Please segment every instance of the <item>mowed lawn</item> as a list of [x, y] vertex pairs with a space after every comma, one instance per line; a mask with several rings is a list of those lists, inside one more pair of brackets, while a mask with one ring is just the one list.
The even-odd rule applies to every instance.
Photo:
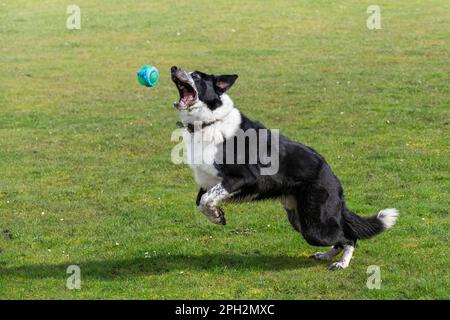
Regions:
[[[81, 9], [81, 30], [66, 30], [67, 1], [1, 0], [0, 5], [0, 299], [106, 299], [110, 298], [139, 299], [248, 299], [449, 299], [450, 165], [449, 125], [450, 121], [450, 1], [296, 1], [267, 2], [263, 1], [74, 1]], [[309, 246], [290, 226], [279, 201], [225, 206], [228, 226], [211, 225], [194, 205], [197, 188], [188, 167], [170, 162], [171, 149], [179, 142], [170, 140], [178, 115], [172, 104], [178, 96], [168, 74], [171, 65], [213, 73], [236, 73], [240, 76], [230, 93], [237, 107], [252, 118], [316, 149], [326, 158], [343, 184], [349, 207], [363, 215], [371, 215], [386, 207], [397, 207], [402, 214], [394, 229], [370, 240], [360, 242], [349, 270], [328, 272], [328, 264], [309, 260], [308, 256], [322, 248]], [[156, 65], [161, 73], [160, 83], [153, 90], [138, 85], [135, 72], [144, 64]], [[374, 3], [380, 6], [382, 30], [368, 30], [366, 8]], [[76, 264], [81, 270], [81, 290], [66, 289], [67, 266]], [[379, 290], [366, 288], [368, 266], [380, 266], [382, 283]]]

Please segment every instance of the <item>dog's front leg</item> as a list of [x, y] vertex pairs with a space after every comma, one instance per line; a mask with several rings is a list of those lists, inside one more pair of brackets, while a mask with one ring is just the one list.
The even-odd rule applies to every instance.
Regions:
[[224, 213], [222, 209], [217, 207], [218, 203], [225, 200], [230, 198], [234, 193], [230, 193], [219, 183], [206, 192], [201, 196], [200, 201], [198, 207], [201, 212], [212, 222], [216, 224], [220, 224], [225, 225], [226, 223]]

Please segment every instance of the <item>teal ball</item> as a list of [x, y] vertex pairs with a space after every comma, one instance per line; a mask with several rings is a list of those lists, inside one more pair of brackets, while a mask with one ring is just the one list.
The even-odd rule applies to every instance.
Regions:
[[138, 82], [142, 85], [146, 86], [147, 87], [154, 87], [157, 83], [159, 79], [159, 74], [158, 69], [149, 65], [144, 65], [137, 73]]

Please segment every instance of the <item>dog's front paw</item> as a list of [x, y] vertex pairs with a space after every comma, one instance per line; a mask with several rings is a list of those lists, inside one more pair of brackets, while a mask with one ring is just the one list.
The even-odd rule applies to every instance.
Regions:
[[224, 216], [219, 216], [221, 217], [217, 218], [215, 224], [226, 225], [226, 220]]
[[218, 212], [219, 218], [219, 224], [223, 225], [227, 225], [226, 224], [225, 214], [222, 208], [216, 208]]
[[226, 225], [226, 222], [224, 213], [223, 209], [215, 207], [211, 209], [210, 209], [207, 216], [210, 221], [215, 224]]
[[226, 221], [225, 216], [223, 209], [217, 207], [213, 207], [201, 206], [199, 208], [204, 215], [208, 218], [208, 220], [215, 224], [226, 225]]
[[329, 267], [329, 268], [327, 269], [332, 271], [344, 269], [348, 267], [348, 265], [343, 262], [334, 262], [336, 263], [332, 263]]

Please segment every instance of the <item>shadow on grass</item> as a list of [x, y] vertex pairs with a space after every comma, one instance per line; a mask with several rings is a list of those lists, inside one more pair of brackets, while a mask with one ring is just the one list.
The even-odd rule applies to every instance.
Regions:
[[140, 258], [121, 260], [97, 260], [78, 263], [74, 262], [62, 264], [39, 264], [22, 266], [13, 268], [4, 267], [0, 268], [0, 277], [15, 276], [30, 278], [56, 278], [67, 277], [66, 271], [68, 266], [72, 264], [79, 266], [83, 277], [103, 279], [144, 275], [154, 275], [167, 273], [175, 271], [181, 271], [185, 272], [194, 271], [222, 272], [226, 270], [274, 271], [307, 268], [317, 265], [319, 263], [305, 257], [296, 257], [269, 255], [241, 255], [219, 254], [206, 254], [197, 256], [177, 255], [162, 255], [150, 256], [147, 258]]

